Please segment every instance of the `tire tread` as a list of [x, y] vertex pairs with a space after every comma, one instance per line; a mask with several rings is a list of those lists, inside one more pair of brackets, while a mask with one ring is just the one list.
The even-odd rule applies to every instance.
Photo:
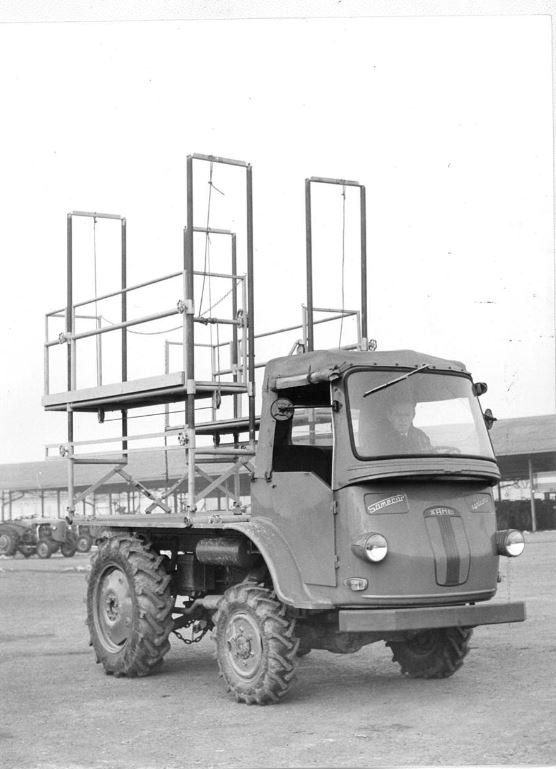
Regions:
[[[265, 705], [278, 702], [288, 691], [295, 678], [297, 659], [296, 655], [299, 641], [293, 637], [295, 621], [286, 617], [286, 608], [277, 598], [274, 592], [259, 584], [247, 583], [240, 583], [229, 588], [220, 602], [215, 616], [217, 655], [219, 674], [224, 679], [227, 690], [233, 694], [239, 703]], [[237, 609], [248, 611], [256, 618], [259, 625], [263, 643], [262, 668], [253, 680], [241, 681], [228, 662], [228, 652], [225, 641], [225, 630], [226, 622]]]
[[[174, 603], [170, 593], [168, 575], [160, 566], [160, 557], [138, 538], [125, 534], [119, 534], [101, 540], [91, 562], [92, 566], [88, 579], [87, 602], [87, 623], [97, 662], [103, 664], [106, 673], [118, 677], [141, 677], [151, 674], [161, 663], [164, 656], [170, 648], [169, 635], [173, 628], [172, 612]], [[104, 646], [95, 626], [95, 590], [106, 566], [112, 564], [125, 573], [130, 583], [136, 608], [136, 622], [120, 651], [112, 652]]]
[[451, 627], [426, 632], [435, 634], [436, 642], [433, 648], [426, 654], [420, 654], [413, 651], [411, 641], [399, 641], [386, 643], [391, 648], [393, 661], [399, 664], [403, 675], [414, 678], [437, 679], [449, 677], [462, 667], [465, 657], [469, 651], [469, 645], [473, 630], [465, 627]]

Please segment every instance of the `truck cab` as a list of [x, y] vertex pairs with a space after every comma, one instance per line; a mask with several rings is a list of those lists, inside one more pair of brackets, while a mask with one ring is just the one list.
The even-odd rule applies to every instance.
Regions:
[[336, 605], [373, 606], [430, 605], [487, 600], [495, 594], [498, 569], [495, 511], [492, 490], [500, 476], [474, 382], [463, 364], [409, 351], [385, 352], [352, 352], [330, 351], [278, 359], [268, 364], [263, 391], [263, 412], [253, 485], [253, 514], [273, 522], [292, 548], [303, 580], [311, 592]]
[[452, 676], [466, 656], [473, 627], [482, 624], [521, 621], [525, 615], [522, 603], [487, 604], [496, 592], [499, 557], [518, 555], [524, 547], [521, 532], [497, 530], [492, 487], [501, 479], [487, 429], [491, 417], [483, 414], [478, 396], [486, 391], [485, 383], [475, 383], [463, 364], [407, 350], [390, 352], [349, 352], [334, 350], [278, 359], [268, 363], [263, 390], [263, 409], [252, 492], [253, 522], [273, 545], [268, 556], [275, 593], [295, 617], [300, 649], [320, 648], [343, 654], [378, 640], [386, 641], [405, 674], [424, 678]]

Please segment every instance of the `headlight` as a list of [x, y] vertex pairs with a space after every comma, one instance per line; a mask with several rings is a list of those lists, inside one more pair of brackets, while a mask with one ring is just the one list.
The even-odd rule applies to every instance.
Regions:
[[386, 557], [388, 550], [388, 543], [383, 535], [374, 533], [364, 535], [352, 545], [352, 552], [359, 557], [364, 560], [376, 563], [381, 562]]
[[523, 552], [525, 543], [524, 537], [521, 531], [509, 529], [511, 530], [502, 530], [496, 532], [496, 538], [497, 554], [513, 557], [517, 557]]

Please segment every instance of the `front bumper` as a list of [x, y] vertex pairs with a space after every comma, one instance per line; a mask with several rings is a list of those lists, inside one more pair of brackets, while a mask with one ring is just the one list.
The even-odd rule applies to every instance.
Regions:
[[440, 607], [429, 607], [394, 609], [348, 609], [339, 611], [339, 630], [345, 632], [381, 632], [414, 631], [447, 627], [474, 627], [479, 625], [518, 622], [524, 621], [526, 617], [525, 604], [521, 602], [499, 603]]

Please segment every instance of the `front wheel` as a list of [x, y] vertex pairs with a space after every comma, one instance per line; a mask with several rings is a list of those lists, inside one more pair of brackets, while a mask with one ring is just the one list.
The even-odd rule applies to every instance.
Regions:
[[38, 543], [36, 549], [37, 556], [42, 559], [50, 558], [54, 550], [51, 542], [42, 538]]
[[26, 544], [22, 544], [20, 545], [19, 546], [19, 551], [22, 553], [23, 557], [27, 559], [31, 557], [36, 551], [36, 547], [32, 545]]
[[82, 534], [77, 537], [76, 546], [77, 551], [81, 553], [85, 553], [89, 551], [93, 544], [93, 537], [88, 534]]
[[218, 610], [214, 620], [216, 631], [217, 659], [219, 668], [229, 691], [234, 694], [238, 702], [263, 705], [279, 701], [286, 693], [294, 680], [297, 662], [298, 639], [294, 635], [295, 620], [286, 617], [286, 607], [277, 599], [273, 591], [253, 583], [246, 582], [233, 586], [226, 591], [218, 606]]
[[150, 547], [132, 535], [118, 535], [102, 541], [97, 552], [93, 557], [87, 592], [87, 620], [92, 644], [95, 650], [97, 662], [102, 663], [107, 674], [132, 677], [148, 675], [161, 663], [164, 655], [171, 648], [168, 639], [173, 627], [172, 613], [173, 599], [170, 590], [170, 577], [163, 568], [162, 557], [153, 552]]
[[63, 556], [67, 558], [72, 557], [76, 554], [77, 549], [76, 548], [75, 543], [66, 541], [62, 543], [60, 549]]
[[393, 654], [393, 660], [400, 665], [402, 674], [415, 678], [445, 678], [454, 674], [462, 665], [463, 661], [469, 650], [469, 645], [473, 630], [469, 628], [452, 627], [440, 629], [422, 631], [406, 641], [387, 643]]

